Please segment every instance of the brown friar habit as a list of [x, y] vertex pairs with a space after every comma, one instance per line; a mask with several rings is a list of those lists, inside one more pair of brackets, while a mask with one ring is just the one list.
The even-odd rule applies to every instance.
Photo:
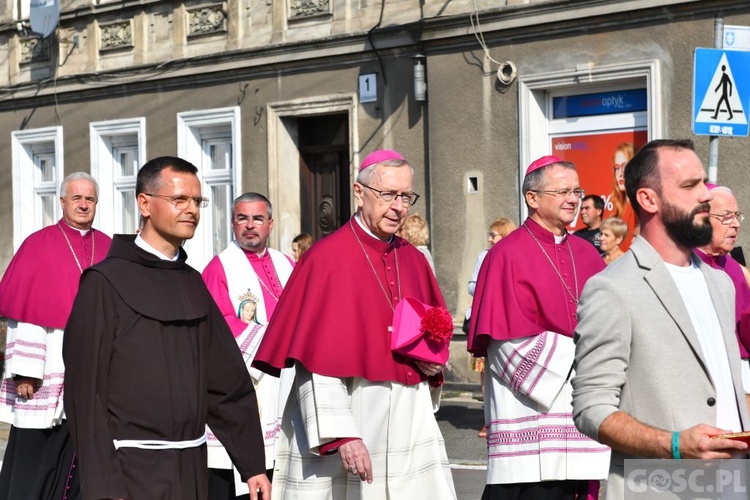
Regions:
[[186, 264], [186, 253], [181, 249], [178, 261], [164, 261], [134, 245], [133, 236], [116, 235], [106, 260], [84, 272], [66, 329], [63, 348], [66, 371], [64, 403], [70, 428], [78, 453], [84, 499], [125, 498], [132, 500], [187, 500], [208, 498], [206, 445], [184, 449], [146, 450], [129, 447], [116, 450], [112, 440], [152, 440], [187, 441], [202, 437], [207, 423], [225, 446], [243, 479], [265, 472], [264, 446], [253, 385], [231, 332], [197, 272]]

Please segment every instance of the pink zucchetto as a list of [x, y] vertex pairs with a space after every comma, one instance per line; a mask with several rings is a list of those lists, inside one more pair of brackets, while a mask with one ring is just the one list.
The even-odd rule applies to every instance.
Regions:
[[395, 151], [391, 150], [377, 150], [373, 152], [364, 159], [359, 168], [359, 172], [370, 166], [381, 162], [395, 160], [406, 161], [404, 157], [399, 153]]
[[706, 187], [710, 190], [712, 190], [720, 186], [717, 185], [717, 184], [709, 182], [706, 182]]
[[540, 169], [544, 167], [558, 163], [565, 163], [565, 160], [553, 155], [547, 155], [549, 156], [544, 156], [532, 162], [528, 167], [525, 176], [536, 170]]

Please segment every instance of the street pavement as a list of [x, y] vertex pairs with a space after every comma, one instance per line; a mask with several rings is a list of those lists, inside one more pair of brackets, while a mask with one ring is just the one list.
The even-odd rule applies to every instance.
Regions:
[[[482, 403], [474, 399], [467, 393], [453, 393], [446, 391], [443, 395], [440, 409], [436, 416], [446, 444], [446, 449], [451, 467], [458, 500], [480, 500], [484, 487], [487, 458], [486, 457], [486, 441], [476, 436], [483, 425], [483, 414]], [[8, 424], [0, 423], [0, 462], [4, 456], [9, 428]]]
[[440, 408], [436, 415], [446, 445], [446, 449], [451, 467], [458, 500], [480, 500], [484, 488], [487, 462], [486, 440], [478, 437], [478, 432], [483, 427], [484, 417], [482, 403], [473, 398], [470, 393], [451, 393], [447, 390], [443, 395]]

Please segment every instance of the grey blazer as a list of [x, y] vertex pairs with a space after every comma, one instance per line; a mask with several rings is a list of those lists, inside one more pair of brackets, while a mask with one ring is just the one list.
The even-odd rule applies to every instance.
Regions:
[[[578, 310], [579, 323], [574, 336], [576, 344], [576, 372], [572, 380], [573, 392], [573, 415], [576, 426], [583, 433], [597, 440], [599, 426], [612, 412], [623, 411], [645, 424], [668, 431], [682, 430], [701, 423], [712, 425], [716, 422], [716, 392], [704, 361], [698, 338], [680, 294], [663, 260], [647, 241], [639, 236], [633, 242], [630, 251], [587, 282], [584, 288]], [[723, 272], [714, 270], [693, 254], [693, 260], [703, 273], [720, 323], [728, 357], [743, 429], [750, 429], [750, 424], [740, 376], [740, 358], [734, 323], [734, 288], [729, 277]], [[636, 458], [613, 450], [610, 469], [609, 498], [621, 498], [621, 484], [624, 458]]]

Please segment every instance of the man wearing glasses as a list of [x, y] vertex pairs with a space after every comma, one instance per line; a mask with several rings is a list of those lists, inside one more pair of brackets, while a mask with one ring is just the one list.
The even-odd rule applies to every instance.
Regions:
[[195, 166], [180, 158], [160, 157], [147, 162], [137, 174], [136, 197], [144, 229], [137, 235], [115, 235], [107, 259], [84, 272], [68, 323], [63, 343], [63, 357], [67, 369], [64, 402], [80, 464], [83, 499], [124, 499], [155, 498], [205, 499], [208, 494], [206, 454], [206, 424], [210, 425], [227, 449], [243, 480], [248, 482], [251, 500], [257, 500], [259, 489], [265, 499], [270, 498], [270, 485], [265, 473], [264, 447], [253, 384], [229, 328], [197, 271], [187, 265], [182, 243], [193, 237], [200, 218], [200, 208], [207, 206]]
[[[235, 199], [232, 206], [232, 223], [234, 239], [225, 250], [211, 260], [203, 272], [203, 279], [234, 335], [254, 383], [258, 400], [265, 442], [266, 469], [270, 476], [273, 470], [274, 446], [280, 427], [280, 415], [278, 409], [279, 379], [264, 373], [250, 366], [258, 347], [293, 269], [293, 262], [291, 258], [267, 246], [268, 239], [274, 225], [272, 205], [266, 197], [259, 193], [248, 192]], [[233, 500], [247, 490], [240, 481], [235, 486], [231, 460], [224, 448], [209, 430], [208, 442], [209, 483], [211, 500]], [[249, 306], [255, 311], [252, 317], [242, 316]]]
[[609, 449], [582, 435], [573, 425], [569, 376], [572, 370], [574, 354], [573, 332], [576, 325], [576, 308], [586, 280], [605, 267], [595, 248], [583, 239], [569, 236], [567, 229], [575, 217], [583, 193], [574, 165], [554, 156], [545, 156], [533, 162], [527, 169], [522, 188], [529, 215], [522, 225], [490, 248], [480, 271], [473, 299], [468, 348], [476, 356], [486, 356], [485, 407], [489, 462], [483, 500], [573, 499], [585, 497], [597, 489], [599, 479], [606, 477]]
[[709, 183], [707, 185], [713, 197], [710, 203], [711, 211], [709, 215], [712, 229], [712, 239], [708, 244], [695, 249], [695, 253], [707, 264], [716, 269], [723, 270], [732, 280], [735, 290], [735, 314], [740, 354], [743, 361], [742, 366], [743, 387], [746, 393], [750, 393], [750, 328], [740, 328], [739, 322], [741, 317], [750, 304], [750, 290], [741, 267], [739, 263], [731, 257], [730, 253], [736, 244], [744, 214], [738, 210], [737, 200], [729, 188]]
[[413, 359], [391, 351], [391, 330], [397, 305], [402, 298], [412, 298], [430, 306], [444, 306], [443, 298], [426, 258], [415, 247], [395, 235], [419, 196], [413, 192], [413, 169], [396, 151], [378, 150], [363, 160], [354, 188], [358, 212], [337, 231], [316, 243], [296, 266], [252, 365], [275, 376], [284, 367], [295, 366], [295, 385], [286, 401], [273, 478], [275, 498], [287, 500], [342, 500], [354, 498], [455, 500], [455, 493], [443, 440], [433, 413], [433, 398], [441, 384], [444, 365]]

